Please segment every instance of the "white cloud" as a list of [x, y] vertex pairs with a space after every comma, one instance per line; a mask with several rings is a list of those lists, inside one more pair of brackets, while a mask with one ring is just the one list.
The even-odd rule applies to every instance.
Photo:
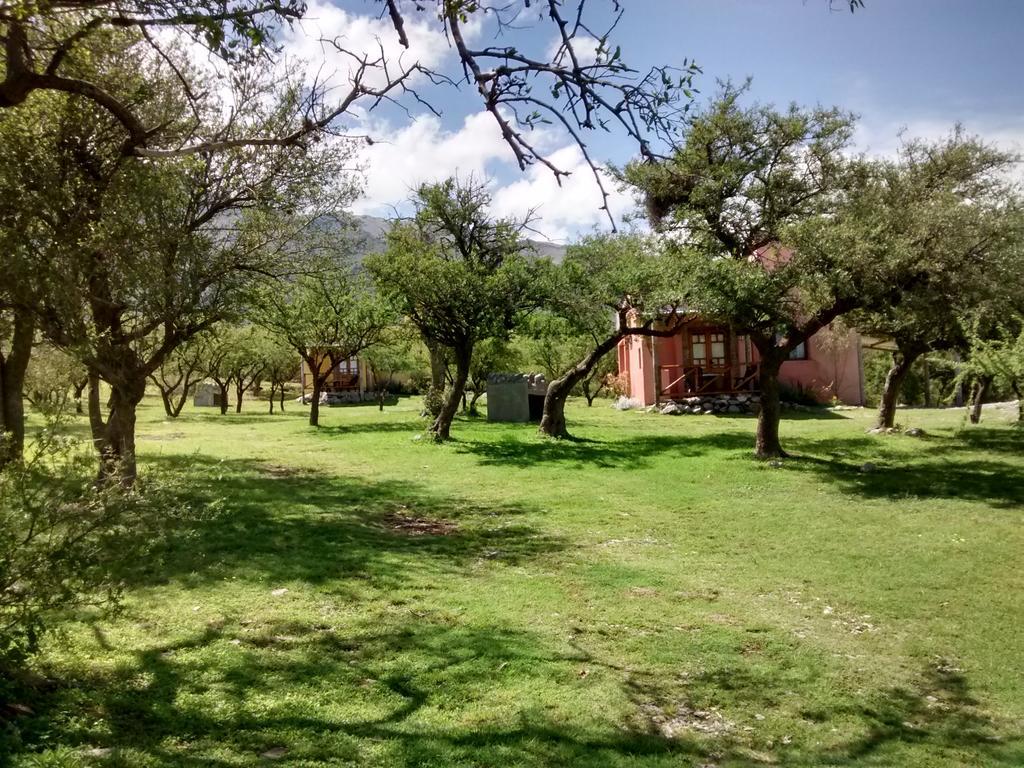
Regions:
[[[521, 173], [492, 116], [481, 110], [465, 117], [457, 129], [445, 129], [440, 118], [429, 114], [410, 119], [405, 125], [395, 125], [375, 116], [357, 103], [346, 126], [348, 133], [370, 135], [375, 143], [360, 152], [366, 173], [364, 195], [353, 207], [356, 212], [386, 216], [405, 207], [413, 189], [421, 183], [441, 180], [452, 175], [514, 179], [505, 186], [492, 182], [495, 215], [521, 217], [533, 208], [537, 214], [536, 228], [548, 239], [562, 241], [595, 227], [608, 228], [607, 214], [600, 210], [602, 199], [592, 173], [576, 146], [558, 146], [562, 138], [553, 130], [536, 130], [529, 140], [561, 169], [572, 173], [559, 187], [551, 171], [538, 164]], [[336, 39], [345, 49], [378, 55], [382, 47], [390, 62], [400, 61], [405, 67], [417, 62], [429, 68], [458, 76], [456, 56], [432, 12], [418, 13], [407, 3], [405, 27], [410, 43], [409, 49], [402, 48], [389, 18], [347, 11], [324, 0], [311, 0], [306, 16], [283, 36], [286, 56], [306, 62], [309, 68], [308, 83], [315, 77], [343, 90], [355, 70], [355, 61], [324, 41]], [[606, 187], [611, 194], [610, 204], [617, 221], [633, 204], [609, 180]], [[490, 29], [481, 14], [475, 14], [463, 30], [468, 39], [480, 38]], [[594, 60], [598, 41], [582, 37], [577, 40], [579, 52], [587, 64]], [[383, 84], [383, 75], [375, 75], [370, 84]]]
[[362, 159], [366, 166], [365, 196], [354, 206], [357, 212], [387, 215], [393, 207], [401, 207], [408, 199], [412, 190], [421, 183], [443, 180], [451, 175], [485, 177], [490, 163], [504, 159], [508, 153], [497, 126], [489, 114], [481, 112], [467, 116], [458, 131], [445, 131], [437, 117], [431, 115], [417, 118], [402, 128], [390, 131], [385, 124], [369, 124], [365, 126], [376, 142], [362, 152]]
[[[901, 143], [901, 132], [905, 140], [913, 138], [934, 141], [950, 136], [956, 122], [936, 117], [918, 117], [900, 121], [869, 116], [859, 120], [854, 137], [855, 147], [873, 156], [895, 157]], [[1024, 151], [1024, 119], [1019, 118], [978, 115], [961, 122], [966, 131], [1007, 151], [1018, 152]]]
[[[316, 77], [341, 87], [348, 83], [358, 67], [357, 58], [350, 54], [376, 59], [383, 52], [393, 75], [403, 68], [418, 63], [427, 68], [437, 69], [442, 67], [450, 53], [450, 47], [439, 25], [429, 23], [430, 14], [407, 14], [405, 29], [410, 44], [408, 49], [403, 47], [389, 18], [348, 12], [324, 0], [312, 0], [303, 18], [285, 33], [283, 41], [286, 54], [312, 65], [308, 71], [309, 79]], [[368, 75], [364, 82], [376, 88], [386, 82], [385, 72], [379, 71]], [[344, 54], [339, 47], [349, 52]]]
[[[579, 148], [570, 144], [550, 154], [549, 158], [556, 167], [571, 172], [567, 178], [563, 177], [560, 186], [549, 169], [539, 165], [532, 166], [522, 178], [496, 190], [494, 194], [493, 206], [495, 213], [501, 216], [522, 216], [532, 209], [536, 212], [537, 219], [534, 225], [548, 240], [564, 242], [588, 230], [610, 228], [607, 214], [601, 209], [602, 197], [596, 181]], [[616, 222], [621, 222], [623, 215], [633, 209], [633, 201], [629, 195], [619, 190], [614, 182], [604, 174], [604, 187], [609, 194], [608, 205]]]

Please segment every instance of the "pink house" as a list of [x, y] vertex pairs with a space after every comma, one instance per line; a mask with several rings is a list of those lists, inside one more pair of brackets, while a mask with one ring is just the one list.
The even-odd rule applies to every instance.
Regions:
[[[669, 337], [626, 336], [620, 343], [618, 349], [618, 371], [627, 378], [629, 395], [646, 405], [654, 405], [667, 400], [699, 395], [757, 391], [758, 354], [747, 336], [737, 333], [727, 325], [704, 322], [698, 319], [684, 325], [676, 335]], [[805, 391], [822, 403], [837, 401], [850, 405], [864, 405], [864, 393], [861, 338], [856, 333], [826, 328], [795, 350], [790, 360], [783, 364], [780, 377], [785, 386]]]

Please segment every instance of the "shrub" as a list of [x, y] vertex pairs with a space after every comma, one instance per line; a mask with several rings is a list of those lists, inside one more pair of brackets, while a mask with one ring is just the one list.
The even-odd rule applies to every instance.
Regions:
[[[169, 533], [186, 533], [194, 516], [169, 483], [149, 476], [129, 491], [117, 486], [98, 488], [91, 479], [96, 461], [87, 447], [62, 435], [51, 425], [27, 448], [25, 461], [6, 466], [0, 474], [0, 670], [12, 670], [37, 650], [40, 638], [65, 610], [88, 605], [114, 606], [128, 582], [143, 569], [153, 569]], [[0, 682], [0, 701], [5, 692]], [[8, 677], [0, 671], [0, 681]]]
[[797, 382], [795, 386], [780, 382], [780, 398], [782, 402], [800, 405], [813, 406], [821, 405], [821, 402], [812, 388]]

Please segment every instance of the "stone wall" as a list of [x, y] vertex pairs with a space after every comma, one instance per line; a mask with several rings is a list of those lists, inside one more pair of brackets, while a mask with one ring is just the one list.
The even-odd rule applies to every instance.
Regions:
[[703, 414], [728, 414], [757, 413], [760, 408], [760, 394], [732, 394], [694, 396], [667, 402], [658, 408], [659, 412], [666, 415]]

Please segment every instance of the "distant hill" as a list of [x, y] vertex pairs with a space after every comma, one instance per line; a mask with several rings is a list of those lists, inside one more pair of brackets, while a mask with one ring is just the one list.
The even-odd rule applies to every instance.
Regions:
[[[355, 229], [358, 233], [355, 238], [361, 242], [358, 252], [359, 259], [368, 254], [382, 251], [386, 244], [386, 236], [390, 226], [390, 221], [384, 218], [366, 215], [351, 217]], [[565, 252], [565, 246], [537, 239], [528, 240], [539, 256], [551, 258], [556, 263], [561, 261]]]

